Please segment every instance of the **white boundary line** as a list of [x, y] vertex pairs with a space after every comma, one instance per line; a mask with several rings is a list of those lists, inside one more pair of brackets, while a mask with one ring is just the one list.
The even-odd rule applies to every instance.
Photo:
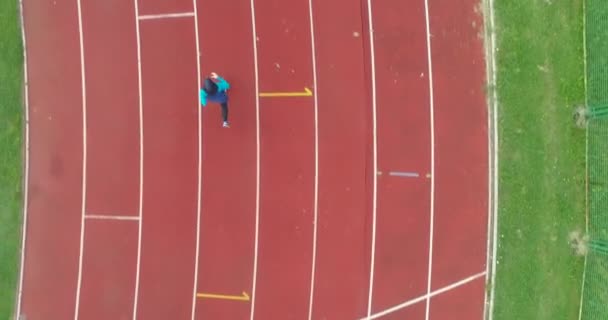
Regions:
[[[136, 275], [134, 293], [133, 316], [133, 320], [137, 319], [137, 314], [139, 291], [141, 261], [142, 237], [143, 213], [143, 189], [144, 185], [143, 181], [144, 165], [144, 156], [143, 107], [142, 80], [141, 53], [141, 42], [139, 21], [135, 19], [136, 36], [137, 46], [137, 60], [138, 82], [139, 110], [139, 134], [140, 150], [139, 159], [140, 163], [139, 168], [139, 203], [138, 214], [139, 218], [138, 229], [138, 243], [136, 269]], [[138, 0], [134, 0], [134, 16], [136, 19], [139, 13]]]
[[202, 121], [201, 108], [198, 96], [198, 91], [201, 87], [201, 79], [200, 75], [201, 71], [200, 56], [200, 46], [198, 26], [198, 18], [197, 1], [193, 0], [194, 16], [195, 37], [197, 56], [196, 55], [197, 69], [197, 101], [196, 108], [197, 106], [198, 126], [198, 158], [197, 205], [196, 243], [195, 254], [194, 278], [192, 300], [192, 304], [191, 319], [194, 320], [196, 312], [196, 298], [198, 282], [199, 255], [200, 253], [200, 235], [201, 213], [202, 181]]
[[[585, 216], [585, 233], [589, 235], [589, 176], [588, 172], [589, 162], [588, 158], [589, 142], [589, 130], [587, 125], [585, 129], [585, 175], [586, 179], [585, 194], [586, 205]], [[583, 78], [584, 82], [585, 98], [585, 105], [587, 105], [588, 90], [587, 77], [587, 43], [586, 28], [587, 24], [586, 13], [586, 1], [583, 1], [583, 34], [584, 74]], [[579, 315], [578, 319], [581, 320], [583, 312], [583, 306], [585, 286], [588, 255], [585, 255], [582, 279], [580, 300], [579, 305]]]
[[[492, 227], [494, 222], [493, 213], [493, 189], [492, 185], [493, 181], [492, 176], [494, 172], [493, 163], [493, 158], [492, 129], [493, 131], [492, 118], [493, 113], [492, 109], [493, 101], [489, 94], [486, 98], [487, 104], [487, 128], [488, 168], [487, 186], [488, 190], [488, 213], [486, 255], [486, 286], [493, 286], [490, 278], [491, 274], [492, 254]], [[483, 1], [484, 7], [483, 11], [484, 25], [484, 38], [486, 65], [486, 86], [492, 90], [496, 90], [492, 81], [494, 71], [492, 67], [493, 53], [487, 41], [493, 33], [492, 26], [487, 17], [491, 13], [488, 8], [488, 4], [491, 0]], [[484, 319], [488, 318], [489, 300], [489, 293], [484, 294]]]
[[[492, 122], [491, 131], [488, 127], [488, 135], [493, 134], [493, 139], [492, 150], [488, 150], [493, 153], [493, 164], [489, 165], [494, 168], [491, 176], [492, 182], [492, 200], [490, 208], [491, 212], [492, 228], [491, 234], [492, 240], [492, 248], [491, 267], [488, 277], [492, 278], [489, 282], [490, 288], [489, 298], [486, 302], [487, 311], [486, 316], [488, 320], [493, 319], [493, 313], [495, 289], [496, 282], [495, 281], [497, 262], [498, 206], [498, 132], [497, 124], [498, 108], [496, 64], [495, 53], [497, 52], [495, 32], [496, 30], [494, 12], [494, 0], [488, 0], [489, 18], [490, 16], [490, 52], [487, 58], [491, 59], [491, 72], [493, 88], [492, 91], [492, 105], [488, 117], [492, 117]], [[490, 239], [490, 234], [487, 238]]]
[[258, 243], [259, 233], [260, 211], [260, 116], [259, 95], [258, 66], [257, 43], [255, 8], [254, 0], [250, 0], [251, 10], [252, 33], [254, 60], [255, 86], [256, 98], [256, 137], [257, 141], [256, 146], [256, 207], [255, 212], [256, 216], [255, 225], [255, 234], [254, 255], [251, 298], [250, 320], [254, 320], [255, 305], [256, 297], [257, 268], [258, 258]]
[[151, 20], [166, 19], [175, 18], [192, 17], [196, 17], [196, 6], [195, 8], [195, 12], [174, 13], [166, 14], [145, 15], [137, 16], [137, 19], [141, 21], [144, 20]]
[[[493, 227], [495, 219], [493, 213], [493, 209], [495, 204], [493, 200], [493, 175], [496, 169], [493, 166], [494, 156], [493, 152], [494, 148], [492, 137], [494, 128], [492, 117], [494, 113], [493, 108], [495, 101], [493, 96], [490, 93], [487, 98], [487, 129], [488, 165], [488, 215], [487, 234], [486, 257], [486, 286], [490, 286], [491, 290], [494, 284], [491, 282], [493, 254]], [[484, 23], [484, 34], [486, 66], [486, 83], [492, 92], [496, 90], [494, 79], [495, 70], [493, 66], [494, 53], [491, 45], [492, 39], [494, 33], [492, 19], [493, 12], [490, 10], [491, 0], [483, 1], [484, 7], [483, 11]], [[490, 308], [490, 292], [486, 292], [484, 299], [484, 319], [493, 317], [488, 312]]]
[[310, 292], [308, 316], [308, 320], [312, 320], [312, 316], [314, 291], [314, 287], [316, 268], [317, 236], [318, 208], [319, 173], [318, 168], [319, 168], [318, 153], [319, 148], [318, 129], [318, 108], [317, 85], [316, 51], [315, 42], [315, 34], [312, 3], [312, 0], [309, 0], [309, 12], [311, 41], [311, 49], [313, 73], [313, 85], [314, 107], [315, 137], [315, 170], [314, 193], [314, 204], [313, 237], [312, 268], [311, 273]]
[[434, 96], [433, 79], [432, 56], [431, 36], [429, 10], [428, 0], [425, 0], [425, 15], [426, 25], [427, 47], [428, 70], [429, 76], [429, 87], [430, 109], [430, 120], [431, 152], [431, 165], [430, 172], [431, 176], [430, 197], [430, 220], [429, 243], [428, 270], [427, 292], [426, 311], [426, 320], [429, 320], [430, 313], [430, 304], [432, 277], [433, 250], [434, 230], [434, 202], [435, 180], [435, 158], [434, 115]]
[[473, 281], [484, 276], [485, 276], [486, 272], [484, 271], [454, 283], [422, 296], [413, 299], [367, 317], [368, 318], [364, 318], [368, 320], [376, 319], [394, 312], [405, 308], [422, 301], [427, 301], [431, 298], [435, 296], [457, 288]]
[[490, 303], [492, 312], [493, 306], [494, 296], [495, 279], [497, 267], [497, 263], [498, 221], [498, 205], [499, 201], [498, 194], [498, 172], [499, 168], [498, 151], [498, 133], [497, 122], [498, 106], [496, 101], [493, 118], [494, 130], [494, 163], [493, 192], [493, 221], [493, 243], [492, 274], [492, 279], [491, 298]]
[[368, 318], [371, 314], [372, 308], [374, 278], [375, 256], [377, 211], [377, 108], [376, 93], [375, 70], [375, 61], [374, 38], [372, 8], [372, 0], [367, 0], [368, 8], [368, 15], [370, 50], [371, 71], [372, 91], [372, 116], [373, 122], [372, 127], [373, 133], [373, 168], [372, 172], [373, 176], [372, 222], [372, 235], [371, 244], [370, 267], [369, 287], [367, 313]]
[[139, 221], [140, 217], [138, 216], [122, 216], [106, 215], [102, 215], [88, 214], [90, 215], [85, 215], [85, 219], [100, 220], [108, 220], [135, 221]]
[[81, 79], [82, 93], [82, 113], [83, 149], [82, 172], [82, 192], [81, 215], [81, 228], [80, 239], [79, 258], [77, 284], [74, 319], [78, 319], [79, 315], [79, 307], [82, 278], [82, 270], [84, 245], [85, 223], [86, 194], [87, 162], [87, 115], [86, 80], [85, 76], [86, 72], [85, 65], [84, 48], [81, 1], [77, 0], [79, 36], [80, 48]]
[[581, 292], [579, 304], [579, 314], [578, 319], [581, 320], [582, 318], [583, 307], [584, 295], [585, 282], [586, 276], [587, 256], [586, 254], [584, 261], [584, 266], [582, 279]]
[[23, 49], [23, 55], [24, 87], [23, 95], [24, 101], [24, 112], [25, 120], [24, 125], [25, 129], [24, 172], [23, 189], [24, 191], [23, 204], [22, 241], [21, 246], [21, 259], [19, 281], [18, 286], [15, 319], [20, 318], [23, 286], [25, 263], [26, 240], [28, 217], [28, 201], [29, 179], [29, 150], [30, 146], [29, 141], [29, 87], [28, 78], [27, 55], [27, 49], [24, 22], [23, 1], [19, 0], [19, 12]]

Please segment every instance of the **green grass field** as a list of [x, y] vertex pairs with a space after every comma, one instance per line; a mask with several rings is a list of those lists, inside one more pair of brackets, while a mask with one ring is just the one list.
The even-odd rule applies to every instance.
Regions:
[[23, 63], [21, 35], [18, 17], [17, 0], [8, 1], [0, 1], [0, 263], [0, 319], [10, 319], [13, 311], [19, 263], [21, 224], [22, 194], [22, 101]]
[[[608, 243], [608, 159], [607, 155], [608, 147], [608, 117], [594, 117], [588, 124], [588, 170], [589, 192], [589, 225], [588, 236], [591, 241]], [[586, 0], [586, 45], [587, 62], [586, 66], [587, 76], [587, 104], [591, 107], [608, 106], [608, 33], [606, 33], [606, 27], [608, 20], [608, 2], [604, 0]], [[582, 320], [603, 320], [607, 318], [608, 310], [608, 256], [595, 248], [590, 251], [587, 257], [583, 311]]]
[[584, 102], [583, 0], [529, 0], [523, 1], [495, 0], [495, 11], [498, 52], [497, 57], [497, 85], [499, 104], [499, 200], [497, 270], [496, 274], [494, 320], [567, 320], [578, 319], [579, 304], [584, 259], [572, 254], [567, 237], [572, 230], [585, 230], [585, 131], [575, 127], [572, 118], [573, 106]]

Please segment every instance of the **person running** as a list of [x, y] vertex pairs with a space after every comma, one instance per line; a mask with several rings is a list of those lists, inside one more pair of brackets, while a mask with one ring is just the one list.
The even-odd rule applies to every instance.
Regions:
[[207, 101], [218, 103], [220, 104], [221, 108], [223, 124], [224, 129], [230, 127], [228, 120], [228, 98], [227, 91], [230, 87], [229, 83], [215, 72], [211, 72], [209, 76], [205, 78], [203, 87], [200, 91], [200, 101], [203, 107], [207, 105]]

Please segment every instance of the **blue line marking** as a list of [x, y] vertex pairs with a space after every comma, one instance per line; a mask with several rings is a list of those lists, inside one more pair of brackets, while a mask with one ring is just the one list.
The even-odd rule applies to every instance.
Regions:
[[406, 177], [419, 177], [419, 174], [414, 172], [400, 172], [392, 171], [388, 174], [391, 176]]

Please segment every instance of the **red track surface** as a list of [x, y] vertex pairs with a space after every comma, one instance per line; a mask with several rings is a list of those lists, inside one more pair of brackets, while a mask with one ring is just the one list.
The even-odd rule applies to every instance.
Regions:
[[[216, 69], [231, 82], [229, 118], [234, 127], [229, 130], [221, 129], [221, 117], [219, 108], [214, 104], [202, 109], [203, 116], [202, 155], [203, 159], [202, 174], [202, 211], [200, 230], [200, 244], [197, 292], [238, 295], [245, 291], [252, 294], [254, 257], [256, 206], [256, 160], [256, 113], [255, 62], [252, 58], [253, 54], [250, 6], [248, 0], [228, 1], [205, 1], [198, 1], [199, 12], [199, 33], [201, 40], [201, 66], [203, 75]], [[210, 299], [196, 299], [195, 319], [248, 319], [250, 312], [250, 304]], [[230, 12], [230, 27], [219, 32], [218, 27], [224, 23], [225, 16], [212, 14], [214, 12]], [[225, 59], [228, 53], [238, 54], [248, 58]]]
[[137, 242], [133, 240], [137, 232], [137, 223], [129, 222], [118, 224], [114, 221], [93, 220], [87, 222], [85, 240], [86, 253], [83, 259], [83, 274], [84, 280], [82, 284], [79, 316], [83, 319], [129, 319], [132, 313], [134, 298], [135, 275], [134, 273], [137, 255]]
[[[317, 79], [319, 154], [319, 188], [316, 269], [314, 287], [312, 319], [354, 319], [365, 314], [368, 295], [369, 271], [371, 241], [371, 187], [372, 170], [371, 139], [371, 111], [369, 107], [368, 79], [365, 66], [360, 63], [367, 58], [362, 42], [369, 41], [363, 35], [364, 12], [360, 6], [342, 6], [336, 1], [315, 1], [314, 21], [316, 46]], [[352, 35], [358, 31], [358, 38]]]
[[[314, 140], [315, 136], [314, 99], [301, 97], [288, 100], [265, 98], [260, 100], [261, 136], [261, 182], [259, 254], [255, 314], [260, 319], [295, 319], [307, 315], [312, 264], [315, 160]], [[285, 1], [256, 0], [256, 23], [258, 40], [258, 57], [260, 91], [302, 91], [304, 86], [313, 87], [313, 72], [311, 54], [311, 38], [308, 17], [308, 4], [307, 0]]]
[[[488, 202], [487, 116], [483, 91], [485, 70], [482, 43], [478, 36], [483, 21], [475, 11], [476, 1], [429, 1], [430, 44], [424, 0], [361, 2], [312, 1], [304, 0], [226, 0], [40, 1], [24, 0], [29, 85], [30, 145], [28, 219], [20, 313], [29, 319], [360, 319], [369, 315], [383, 319], [481, 319], [483, 314]], [[200, 108], [198, 101], [200, 78], [214, 70], [230, 81], [230, 129], [222, 129], [217, 105]], [[259, 98], [258, 93], [303, 91], [307, 86], [314, 96]], [[368, 15], [371, 8], [374, 34], [370, 36]]]
[[144, 135], [144, 180], [142, 238], [138, 315], [138, 319], [186, 319], [190, 315], [194, 268], [197, 214], [197, 121], [196, 116], [197, 96], [188, 93], [197, 92], [196, 79], [196, 48], [194, 40], [194, 22], [190, 19], [180, 19], [175, 21], [162, 20], [141, 22], [140, 30], [141, 36], [144, 118]]
[[[378, 312], [418, 296], [427, 289], [428, 258], [429, 250], [430, 179], [426, 178], [426, 174], [431, 172], [431, 151], [428, 70], [426, 55], [424, 1], [407, 2], [396, 0], [388, 0], [385, 5], [373, 5], [376, 41], [376, 83], [378, 90], [378, 170], [383, 173], [378, 178], [378, 195], [376, 261], [372, 313]], [[390, 176], [389, 171], [414, 172], [421, 176], [416, 179]], [[403, 18], [404, 11], [408, 13], [408, 19]]]

